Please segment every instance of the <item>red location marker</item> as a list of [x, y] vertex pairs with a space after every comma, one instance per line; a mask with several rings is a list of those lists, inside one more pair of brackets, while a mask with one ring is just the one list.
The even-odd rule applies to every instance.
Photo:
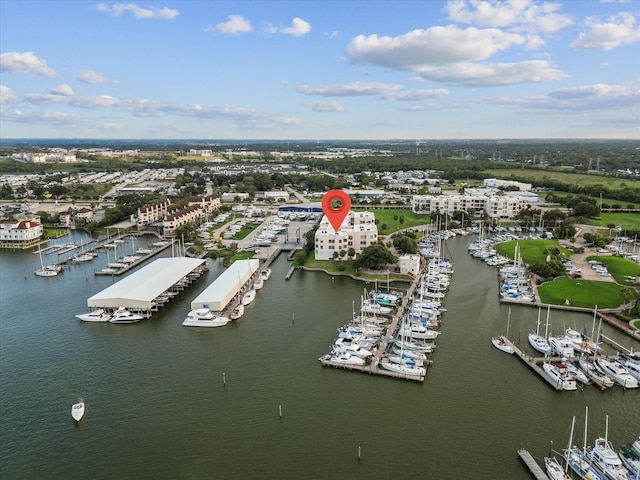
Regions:
[[329, 220], [334, 230], [337, 232], [342, 224], [350, 209], [351, 203], [349, 195], [341, 190], [332, 190], [323, 195], [322, 205], [323, 211]]

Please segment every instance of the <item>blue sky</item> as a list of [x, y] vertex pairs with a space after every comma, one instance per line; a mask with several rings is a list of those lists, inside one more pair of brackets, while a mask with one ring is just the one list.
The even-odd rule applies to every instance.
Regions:
[[317, 1], [204, 1], [170, 0], [123, 2], [0, 0], [0, 137], [5, 138], [79, 138], [352, 139], [607, 138], [640, 138], [640, 2], [621, 0], [531, 1], [527, 0]]

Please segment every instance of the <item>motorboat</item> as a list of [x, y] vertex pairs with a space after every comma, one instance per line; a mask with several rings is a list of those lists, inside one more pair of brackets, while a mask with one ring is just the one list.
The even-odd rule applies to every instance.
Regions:
[[260, 276], [263, 280], [264, 281], [268, 280], [270, 277], [272, 272], [270, 268], [266, 268], [260, 272]]
[[567, 328], [565, 331], [565, 338], [573, 343], [575, 350], [579, 352], [584, 354], [591, 355], [596, 353], [602, 349], [597, 344], [593, 342], [585, 335], [571, 328]]
[[241, 304], [245, 306], [248, 305], [254, 301], [256, 296], [256, 291], [255, 289], [251, 289], [245, 294], [244, 295], [241, 301]]
[[229, 316], [230, 320], [237, 320], [243, 316], [244, 314], [244, 306], [241, 302], [233, 309]]
[[594, 468], [611, 480], [631, 480], [631, 479], [619, 456], [615, 451], [609, 441], [605, 438], [600, 437], [596, 439], [594, 444], [587, 449], [586, 454], [587, 459], [590, 460]]
[[557, 353], [560, 357], [571, 358], [575, 356], [574, 345], [571, 341], [563, 337], [549, 336], [548, 341], [551, 347], [553, 352]]
[[109, 323], [135, 323], [143, 319], [144, 317], [140, 315], [135, 314], [123, 307], [120, 307], [114, 311], [112, 317], [109, 319]]
[[615, 383], [597, 364], [585, 357], [580, 357], [579, 362], [580, 368], [587, 374], [592, 381], [601, 387], [601, 389], [613, 387]]
[[563, 390], [571, 391], [573, 390], [577, 390], [577, 385], [574, 377], [568, 370], [564, 364], [560, 363], [555, 364], [548, 362], [543, 362], [543, 369], [547, 375], [553, 382], [556, 385]]
[[426, 375], [426, 368], [417, 366], [412, 366], [405, 364], [399, 364], [388, 362], [381, 362], [379, 365], [383, 368], [392, 372], [404, 375], [411, 376], [422, 376]]
[[77, 422], [78, 422], [83, 418], [85, 411], [85, 406], [84, 402], [81, 401], [72, 405], [71, 412], [73, 419]]
[[617, 362], [611, 362], [603, 358], [598, 358], [594, 360], [600, 368], [618, 384], [625, 388], [638, 388], [639, 385], [637, 380], [631, 375], [629, 373], [626, 368]]
[[497, 337], [493, 337], [492, 340], [492, 344], [498, 349], [506, 353], [510, 354], [514, 354], [515, 352], [514, 348], [513, 347], [510, 343], [506, 343], [508, 342], [504, 336], [499, 336]]
[[404, 324], [406, 325], [401, 326], [399, 330], [398, 335], [409, 338], [415, 339], [430, 340], [434, 340], [439, 336], [440, 332], [433, 330], [427, 328], [422, 326], [412, 325]]
[[335, 342], [334, 346], [340, 349], [340, 348], [354, 345], [365, 349], [369, 349], [374, 347], [378, 344], [379, 340], [371, 337], [361, 336], [355, 336], [351, 337], [338, 337]]
[[103, 309], [97, 309], [90, 312], [83, 314], [79, 314], [75, 316], [82, 321], [89, 322], [107, 322], [111, 319], [112, 315], [108, 313]]
[[372, 352], [369, 350], [361, 346], [356, 344], [352, 344], [346, 345], [342, 343], [334, 344], [332, 349], [332, 353], [337, 354], [350, 353], [348, 354], [354, 355], [361, 358], [366, 358], [372, 356]]
[[545, 468], [548, 475], [551, 480], [571, 480], [571, 478], [564, 470], [558, 461], [555, 457], [544, 457]]
[[345, 365], [350, 366], [362, 366], [366, 363], [364, 359], [352, 354], [348, 352], [343, 352], [341, 353], [337, 353], [329, 357], [330, 362], [337, 364]]
[[203, 308], [190, 311], [181, 326], [213, 327], [218, 327], [226, 325], [230, 320], [230, 318], [224, 316], [218, 315], [207, 308]]
[[638, 359], [637, 354], [633, 355], [622, 355], [619, 361], [627, 370], [630, 375], [640, 382], [640, 359]]
[[637, 480], [640, 476], [640, 454], [636, 453], [635, 450], [625, 445], [622, 445], [619, 452], [619, 456], [623, 464], [631, 474], [633, 478]]

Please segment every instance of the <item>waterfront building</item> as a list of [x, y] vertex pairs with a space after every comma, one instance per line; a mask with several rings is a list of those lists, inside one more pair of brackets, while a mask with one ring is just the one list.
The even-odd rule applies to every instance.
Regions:
[[530, 207], [530, 202], [526, 196], [514, 195], [493, 195], [489, 196], [481, 195], [464, 195], [456, 194], [454, 195], [416, 195], [412, 197], [412, 210], [416, 213], [431, 214], [437, 211], [451, 215], [456, 211], [467, 211], [471, 210], [481, 213], [485, 213], [492, 218], [508, 219], [512, 218], [522, 210]]
[[400, 255], [398, 261], [399, 273], [401, 274], [415, 276], [419, 274], [420, 270], [420, 255]]
[[28, 219], [5, 221], [0, 223], [0, 248], [13, 248], [24, 249], [33, 247], [39, 243], [43, 232], [43, 228], [37, 216], [33, 216]]
[[321, 220], [315, 235], [315, 258], [318, 260], [330, 260], [334, 258], [334, 252], [348, 251], [350, 247], [355, 250], [356, 256], [362, 252], [366, 247], [377, 242], [378, 238], [377, 226], [375, 223], [375, 215], [371, 212], [354, 212], [350, 211], [346, 216], [337, 232], [334, 229], [325, 215]]

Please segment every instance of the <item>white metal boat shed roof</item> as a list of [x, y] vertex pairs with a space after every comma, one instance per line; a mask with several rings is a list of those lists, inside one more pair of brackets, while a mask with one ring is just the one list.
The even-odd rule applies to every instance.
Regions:
[[86, 300], [89, 307], [114, 308], [122, 307], [134, 309], [152, 309], [152, 301], [197, 268], [206, 262], [206, 260], [183, 257], [175, 257], [171, 258], [160, 258]]
[[222, 311], [239, 291], [241, 285], [244, 285], [256, 271], [259, 265], [259, 260], [255, 259], [249, 259], [245, 260], [237, 260], [227, 269], [199, 295], [191, 302], [191, 309], [208, 308], [213, 311]]

